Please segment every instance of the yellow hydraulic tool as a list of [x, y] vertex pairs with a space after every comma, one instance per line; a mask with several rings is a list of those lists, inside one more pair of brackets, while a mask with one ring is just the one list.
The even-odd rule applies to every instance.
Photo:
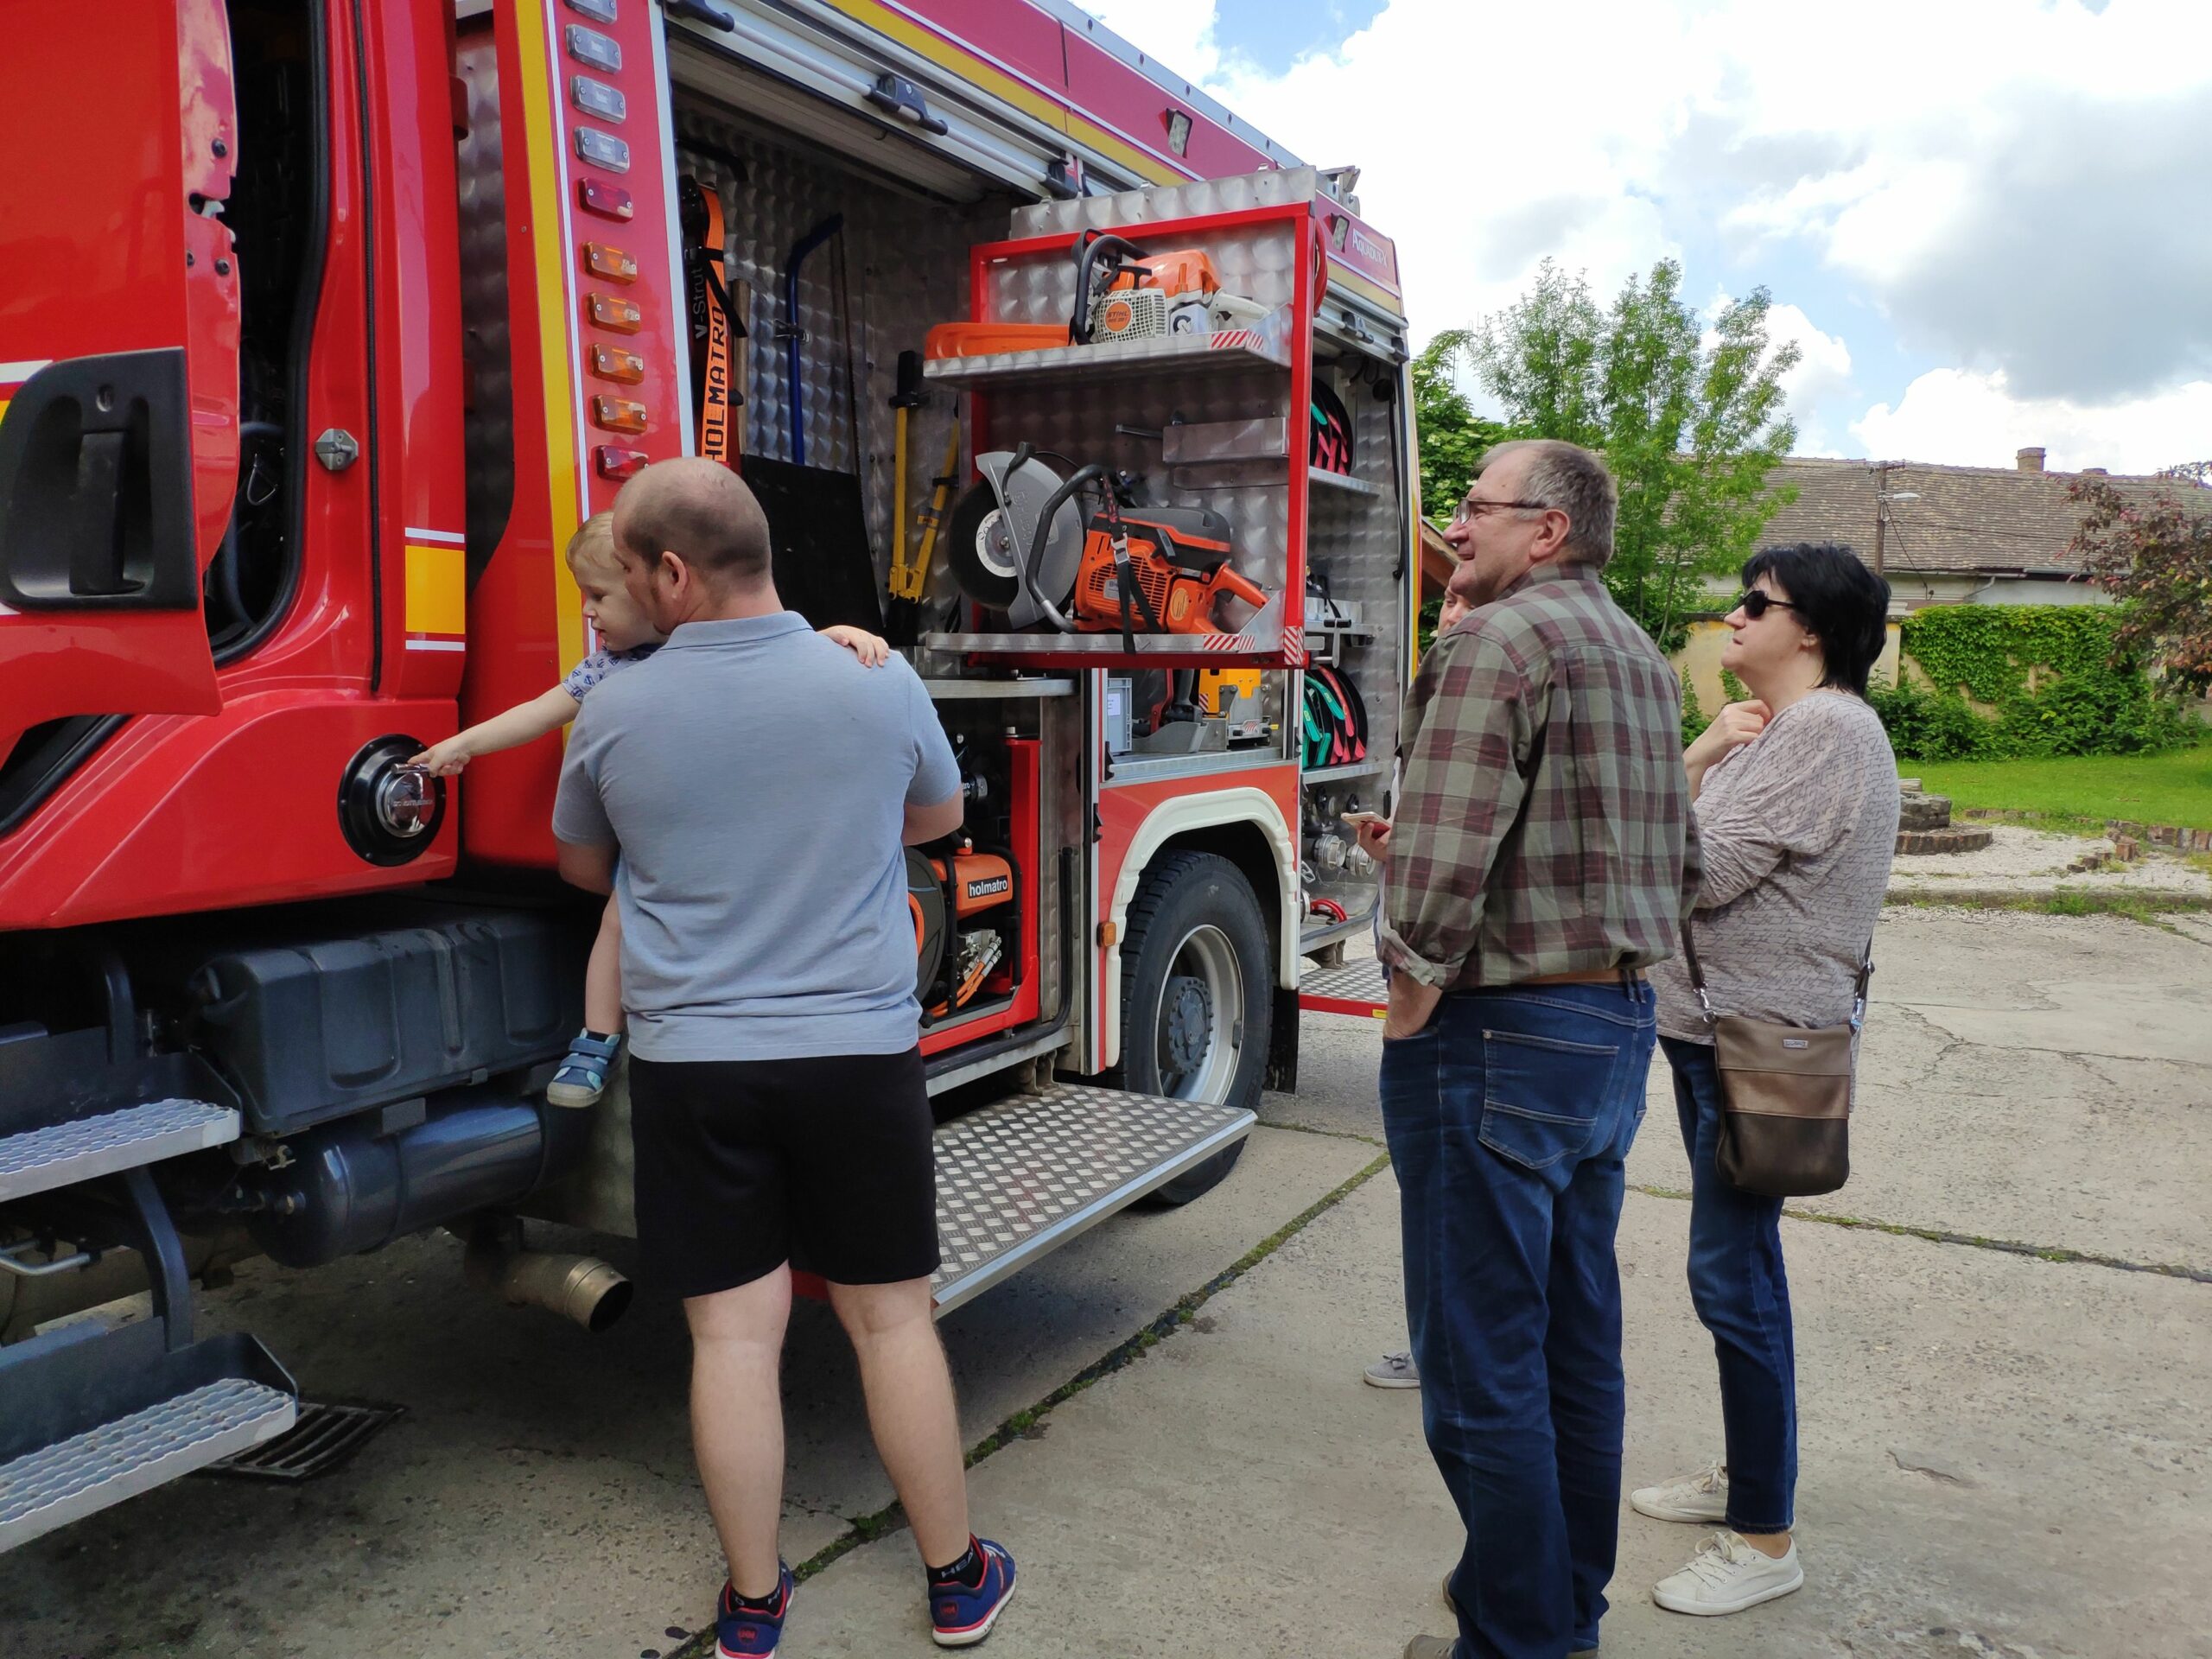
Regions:
[[960, 430], [957, 417], [949, 434], [943, 468], [934, 479], [930, 504], [916, 514], [916, 522], [922, 532], [918, 550], [911, 563], [894, 563], [889, 583], [892, 598], [918, 604], [923, 595], [925, 584], [932, 560], [938, 531], [944, 520], [948, 497], [955, 482], [960, 443]]

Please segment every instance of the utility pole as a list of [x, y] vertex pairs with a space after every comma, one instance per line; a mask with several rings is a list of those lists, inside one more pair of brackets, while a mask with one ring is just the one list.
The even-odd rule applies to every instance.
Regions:
[[1872, 564], [1872, 572], [1879, 576], [1885, 569], [1885, 543], [1887, 494], [1886, 481], [1890, 463], [1882, 461], [1872, 467], [1876, 485], [1875, 499], [1876, 517]]

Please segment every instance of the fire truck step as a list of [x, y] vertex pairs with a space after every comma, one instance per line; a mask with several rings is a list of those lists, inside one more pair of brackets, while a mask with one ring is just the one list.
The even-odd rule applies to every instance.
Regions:
[[1308, 965], [1300, 982], [1300, 1006], [1304, 1010], [1381, 1019], [1387, 1012], [1388, 992], [1381, 963], [1370, 959], [1329, 969]]
[[1034, 1259], [1161, 1186], [1249, 1134], [1257, 1119], [1250, 1111], [1069, 1083], [995, 1103], [944, 1124], [936, 1134], [938, 1220], [943, 1263], [933, 1282], [938, 1312], [948, 1313]]
[[198, 1100], [174, 1098], [0, 1137], [0, 1203], [11, 1200], [235, 1141], [242, 1130], [238, 1111]]
[[0, 1552], [283, 1433], [295, 1421], [296, 1401], [291, 1393], [250, 1376], [226, 1375], [0, 1464]]

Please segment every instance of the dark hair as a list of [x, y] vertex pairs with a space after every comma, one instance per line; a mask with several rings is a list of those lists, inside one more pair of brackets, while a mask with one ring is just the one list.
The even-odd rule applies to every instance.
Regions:
[[1891, 587], [1844, 543], [1824, 542], [1770, 546], [1758, 552], [1742, 566], [1742, 582], [1746, 591], [1762, 576], [1769, 577], [1787, 594], [1798, 620], [1818, 639], [1824, 664], [1823, 686], [1866, 696], [1871, 670], [1885, 648]]

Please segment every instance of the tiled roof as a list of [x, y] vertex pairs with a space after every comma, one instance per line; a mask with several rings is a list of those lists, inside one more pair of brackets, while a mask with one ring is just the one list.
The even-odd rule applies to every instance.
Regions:
[[[2078, 526], [2079, 514], [2067, 499], [2068, 486], [2082, 474], [1893, 462], [1882, 477], [1891, 499], [1884, 551], [1885, 566], [1894, 571], [2070, 575], [2080, 567], [2066, 550]], [[1873, 463], [1858, 460], [1793, 458], [1783, 461], [1769, 477], [1770, 489], [1795, 485], [1798, 498], [1775, 515], [1761, 533], [1761, 543], [1829, 540], [1847, 543], [1870, 563], [1873, 555], [1878, 483]], [[2126, 496], [2146, 499], [2160, 490], [2177, 494], [2203, 487], [2164, 477], [2113, 476], [2107, 479]]]

